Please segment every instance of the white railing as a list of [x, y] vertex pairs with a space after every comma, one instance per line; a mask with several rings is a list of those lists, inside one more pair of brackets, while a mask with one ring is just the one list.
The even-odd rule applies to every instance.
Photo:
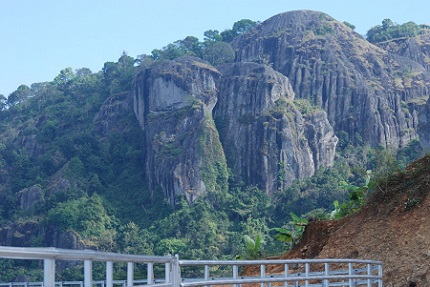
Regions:
[[[141, 263], [147, 265], [147, 281], [145, 287], [168, 287], [172, 286], [173, 281], [176, 277], [172, 275], [178, 273], [177, 266], [177, 258], [170, 256], [155, 256], [135, 255], [101, 252], [90, 250], [72, 250], [52, 248], [28, 248], [8, 247], [0, 246], [0, 258], [21, 259], [25, 259], [30, 260], [39, 259], [43, 260], [44, 264], [43, 287], [56, 287], [55, 276], [55, 266], [56, 260], [83, 261], [84, 265], [84, 276], [83, 287], [92, 287], [93, 283], [92, 269], [93, 261], [101, 261], [106, 263], [106, 287], [113, 287], [113, 262], [123, 262], [127, 263], [127, 282], [126, 286], [133, 286], [134, 278], [134, 263]], [[163, 280], [159, 283], [155, 282], [154, 274], [153, 270], [154, 264], [164, 264], [165, 272]]]
[[[380, 261], [349, 259], [305, 259], [283, 260], [245, 260], [225, 261], [179, 260], [178, 256], [156, 256], [134, 255], [101, 252], [90, 250], [69, 250], [53, 248], [28, 248], [6, 247], [0, 246], [0, 258], [32, 260], [38, 259], [44, 261], [44, 277], [43, 282], [16, 282], [0, 283], [0, 287], [62, 287], [66, 286], [93, 287], [93, 286], [108, 287], [118, 286], [125, 287], [137, 286], [142, 287], [186, 287], [224, 285], [236, 287], [261, 285], [260, 287], [282, 286], [287, 287], [302, 287], [355, 286], [382, 287], [382, 265]], [[83, 281], [55, 281], [55, 270], [56, 260], [84, 261]], [[101, 261], [106, 263], [106, 281], [93, 281], [92, 266], [94, 261]], [[127, 280], [113, 280], [113, 264], [119, 262], [127, 262]], [[134, 268], [136, 263], [147, 265], [146, 278], [137, 280], [134, 277]], [[154, 273], [154, 264], [164, 265], [164, 275], [157, 279]], [[252, 273], [257, 275], [247, 276], [239, 275], [245, 268], [254, 268]]]
[[[179, 265], [182, 271], [185, 266], [201, 267], [204, 278], [199, 279], [191, 278], [186, 278], [186, 274], [182, 274], [181, 287], [209, 286], [214, 285], [230, 285], [235, 287], [239, 287], [243, 285], [254, 286], [259, 283], [261, 287], [269, 286], [299, 287], [303, 286], [307, 287], [350, 286], [366, 286], [371, 287], [375, 286], [382, 287], [382, 262], [369, 260], [347, 259], [296, 259], [292, 260], [270, 260], [216, 261], [180, 260]], [[220, 266], [227, 266], [231, 267], [231, 276], [215, 277], [211, 276], [211, 269], [218, 270]], [[259, 276], [239, 276], [239, 268], [251, 267], [254, 266], [253, 274], [259, 273]], [[271, 266], [271, 270], [267, 269]]]

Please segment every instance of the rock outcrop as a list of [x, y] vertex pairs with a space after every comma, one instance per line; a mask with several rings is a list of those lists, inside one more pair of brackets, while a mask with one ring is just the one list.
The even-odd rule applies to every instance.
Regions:
[[273, 192], [291, 184], [293, 180], [308, 177], [314, 174], [315, 170], [321, 166], [332, 166], [337, 139], [323, 111], [318, 109], [314, 111], [308, 110], [307, 114], [303, 114], [294, 102], [294, 93], [287, 77], [262, 64], [250, 63], [238, 63], [231, 65], [224, 65], [218, 68], [223, 75], [220, 84], [219, 98], [214, 111], [214, 117], [218, 127], [229, 166], [237, 177], [237, 181], [242, 181], [250, 185], [255, 185], [269, 193]]
[[164, 62], [144, 71], [137, 76], [135, 90], [131, 93], [134, 100], [134, 110], [140, 124], [143, 129], [146, 149], [145, 158], [146, 171], [150, 189], [153, 193], [159, 188], [165, 193], [170, 203], [174, 204], [178, 195], [184, 195], [190, 203], [204, 194], [209, 195], [227, 191], [227, 165], [225, 157], [237, 180], [249, 185], [256, 185], [269, 194], [288, 185], [294, 180], [312, 176], [319, 167], [333, 165], [337, 139], [324, 111], [312, 105], [306, 100], [294, 102], [294, 93], [288, 78], [264, 64], [248, 63], [225, 64], [217, 69], [196, 58], [185, 57], [169, 62]]
[[212, 110], [217, 100], [218, 84], [221, 75], [216, 69], [197, 58], [185, 57], [173, 61], [162, 63], [141, 73], [137, 76], [135, 89], [132, 93], [134, 101], [134, 111], [143, 129], [146, 149], [145, 156], [146, 172], [149, 186], [152, 192], [161, 189], [167, 197], [170, 203], [175, 204], [178, 195], [185, 195], [186, 199], [191, 203], [203, 194], [210, 196], [227, 190], [227, 172], [224, 155], [212, 117]]
[[332, 166], [338, 140], [336, 135], [346, 135], [352, 144], [369, 144], [402, 148], [419, 135], [426, 142], [428, 121], [424, 104], [430, 93], [430, 75], [424, 66], [427, 60], [425, 49], [415, 58], [411, 53], [390, 51], [385, 47], [377, 47], [343, 24], [323, 13], [311, 11], [294, 11], [277, 15], [260, 24], [254, 29], [234, 39], [232, 46], [236, 51], [236, 63], [224, 64], [216, 68], [197, 58], [187, 57], [158, 63], [138, 74], [133, 92], [125, 98], [133, 101], [134, 112], [144, 132], [146, 174], [151, 192], [161, 189], [174, 205], [177, 195], [185, 195], [190, 204], [201, 195], [227, 189], [227, 164], [237, 181], [249, 185], [255, 185], [269, 193], [282, 189], [296, 180], [312, 176], [318, 168]]
[[46, 227], [41, 222], [34, 220], [28, 220], [21, 222], [17, 222], [6, 226], [0, 227], [0, 246], [30, 247], [41, 246], [41, 247], [46, 246], [67, 249], [84, 249], [85, 245], [81, 241], [76, 233], [70, 230], [62, 231], [56, 229], [46, 230]]
[[418, 63], [424, 67], [428, 71], [430, 71], [430, 32], [425, 34], [412, 37], [395, 39], [387, 41], [381, 43], [377, 43], [378, 46], [387, 51], [391, 53], [400, 55], [408, 58]]
[[425, 104], [421, 105], [418, 106], [418, 121], [417, 132], [418, 130], [420, 144], [422, 148], [425, 152], [429, 152], [430, 150], [430, 132], [429, 134], [430, 128], [430, 97]]
[[429, 95], [430, 76], [420, 64], [402, 56], [389, 53], [371, 44], [354, 31], [324, 13], [311, 11], [294, 11], [277, 15], [264, 22], [251, 32], [238, 37], [232, 44], [237, 51], [237, 61], [257, 61], [261, 59], [272, 64], [273, 68], [289, 78], [297, 98], [308, 99], [325, 110], [332, 125], [336, 132], [343, 131], [348, 132], [350, 140], [359, 135], [364, 140], [375, 145], [402, 147], [417, 136], [416, 130], [417, 122], [414, 112], [404, 107], [411, 100]]
[[28, 210], [33, 208], [39, 203], [43, 203], [44, 201], [44, 195], [42, 190], [40, 186], [36, 185], [22, 190], [17, 194], [20, 204], [20, 208], [23, 210]]

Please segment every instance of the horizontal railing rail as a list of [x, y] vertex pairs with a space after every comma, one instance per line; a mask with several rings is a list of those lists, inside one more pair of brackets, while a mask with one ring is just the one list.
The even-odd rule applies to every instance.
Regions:
[[[43, 287], [44, 283], [41, 281], [37, 282], [14, 282], [0, 283], [0, 287]], [[75, 286], [84, 287], [84, 281], [56, 281], [55, 284], [56, 287], [66, 287]], [[131, 285], [127, 285], [127, 280], [113, 280], [113, 285], [116, 286], [126, 287]], [[145, 278], [144, 280], [134, 280], [132, 286], [140, 286], [144, 285], [147, 286], [148, 282]], [[106, 287], [106, 280], [93, 280], [93, 286]], [[158, 287], [163, 286], [163, 284], [157, 284], [160, 283], [166, 283], [165, 286], [169, 286], [172, 285], [162, 280], [155, 280], [155, 284], [156, 282]]]
[[81, 250], [61, 249], [49, 247], [47, 248], [31, 248], [14, 247], [0, 246], [0, 258], [23, 259], [48, 259], [85, 261], [83, 260], [102, 261], [129, 262], [141, 262], [164, 263], [171, 263], [174, 258], [173, 256], [158, 256], [138, 255], [124, 254], [118, 253], [102, 252], [91, 250]]
[[[43, 260], [44, 264], [43, 282], [16, 282], [0, 283], [0, 287], [92, 287], [96, 286], [105, 287], [119, 286], [124, 287], [138, 286], [143, 287], [177, 287], [218, 286], [222, 285], [235, 287], [260, 285], [260, 287], [280, 286], [289, 287], [303, 287], [355, 286], [382, 287], [382, 262], [371, 260], [349, 259], [308, 259], [274, 260], [179, 260], [178, 256], [158, 256], [136, 255], [102, 252], [91, 250], [71, 250], [52, 248], [21, 248], [0, 246], [0, 258], [31, 260]], [[63, 260], [82, 261], [84, 266], [83, 281], [55, 281], [55, 266], [57, 260]], [[93, 280], [92, 271], [93, 261], [106, 262], [106, 280], [98, 281]], [[118, 262], [127, 263], [127, 280], [113, 280], [113, 264]], [[135, 264], [146, 264], [146, 279], [134, 279], [134, 270]], [[164, 276], [154, 276], [154, 264], [164, 265]], [[252, 268], [252, 272], [246, 272], [247, 268]], [[253, 275], [243, 275], [249, 273]]]

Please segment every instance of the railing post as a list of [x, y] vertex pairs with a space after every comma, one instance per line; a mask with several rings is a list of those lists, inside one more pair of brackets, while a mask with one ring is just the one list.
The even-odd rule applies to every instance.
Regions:
[[181, 272], [179, 263], [179, 259], [178, 255], [174, 255], [176, 256], [172, 257], [171, 266], [171, 278], [170, 282], [172, 282], [172, 287], [179, 287], [181, 282]]
[[383, 276], [382, 269], [382, 264], [378, 264], [378, 277], [379, 275], [380, 279], [378, 279], [378, 287], [383, 287], [382, 276]]
[[[287, 279], [289, 276], [289, 266], [288, 264], [284, 264], [284, 274]], [[289, 287], [289, 282], [287, 281], [284, 282], [284, 287]]]
[[134, 278], [134, 266], [133, 262], [128, 262], [127, 265], [127, 282], [126, 286], [128, 287], [132, 287], [133, 286]]
[[92, 273], [92, 261], [90, 260], [84, 260], [84, 286], [87, 287], [92, 287], [93, 282]]
[[[237, 279], [238, 277], [238, 267], [237, 265], [233, 265], [232, 267], [233, 279]], [[237, 287], [238, 287], [238, 284], [235, 284], [232, 286]]]
[[[305, 276], [308, 277], [309, 275], [309, 273], [310, 267], [308, 262], [306, 262], [305, 265]], [[307, 278], [305, 281], [305, 286], [308, 287], [309, 287], [309, 281]]]
[[[267, 266], [263, 265], [260, 265], [260, 278], [264, 278], [265, 276], [265, 267]], [[264, 287], [264, 283], [260, 283], [260, 287]]]
[[[369, 262], [367, 265], [367, 275], [369, 276], [373, 275], [372, 274], [371, 264]], [[368, 278], [367, 281], [367, 286], [370, 287], [371, 287], [371, 278]]]
[[154, 282], [153, 265], [153, 263], [148, 262], [147, 265], [147, 284], [150, 285], [151, 283], [151, 286]]
[[[325, 276], [329, 276], [329, 263], [324, 263], [325, 267], [325, 273], [324, 271]], [[328, 287], [329, 285], [329, 283], [328, 285], [329, 281], [328, 279], [324, 279], [323, 281], [323, 285], [324, 287]]]
[[55, 259], [44, 259], [44, 282], [43, 280], [44, 287], [55, 287]]
[[[353, 275], [353, 265], [352, 263], [348, 263], [348, 273], [351, 277]], [[355, 279], [351, 278], [349, 280], [349, 287], [353, 287], [355, 286], [354, 281], [354, 280]]]
[[171, 282], [170, 277], [171, 267], [171, 263], [165, 263], [165, 282], [167, 283]]
[[[209, 280], [210, 269], [208, 265], [205, 265], [204, 268], [204, 280], [207, 281]], [[209, 287], [209, 285], [205, 285], [205, 287]]]
[[113, 287], [113, 262], [111, 261], [107, 261], [106, 264], [106, 287]]

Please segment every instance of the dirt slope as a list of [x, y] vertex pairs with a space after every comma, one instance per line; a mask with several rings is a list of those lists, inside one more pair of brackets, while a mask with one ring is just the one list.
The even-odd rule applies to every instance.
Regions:
[[379, 260], [383, 261], [384, 277], [384, 286], [408, 286], [408, 282], [412, 281], [417, 282], [418, 286], [430, 286], [430, 199], [428, 195], [430, 191], [430, 155], [411, 164], [406, 171], [395, 175], [385, 182], [383, 182], [371, 196], [365, 207], [358, 213], [338, 221], [313, 221], [307, 227], [300, 244], [289, 253], [284, 255], [283, 258], [354, 258]]

